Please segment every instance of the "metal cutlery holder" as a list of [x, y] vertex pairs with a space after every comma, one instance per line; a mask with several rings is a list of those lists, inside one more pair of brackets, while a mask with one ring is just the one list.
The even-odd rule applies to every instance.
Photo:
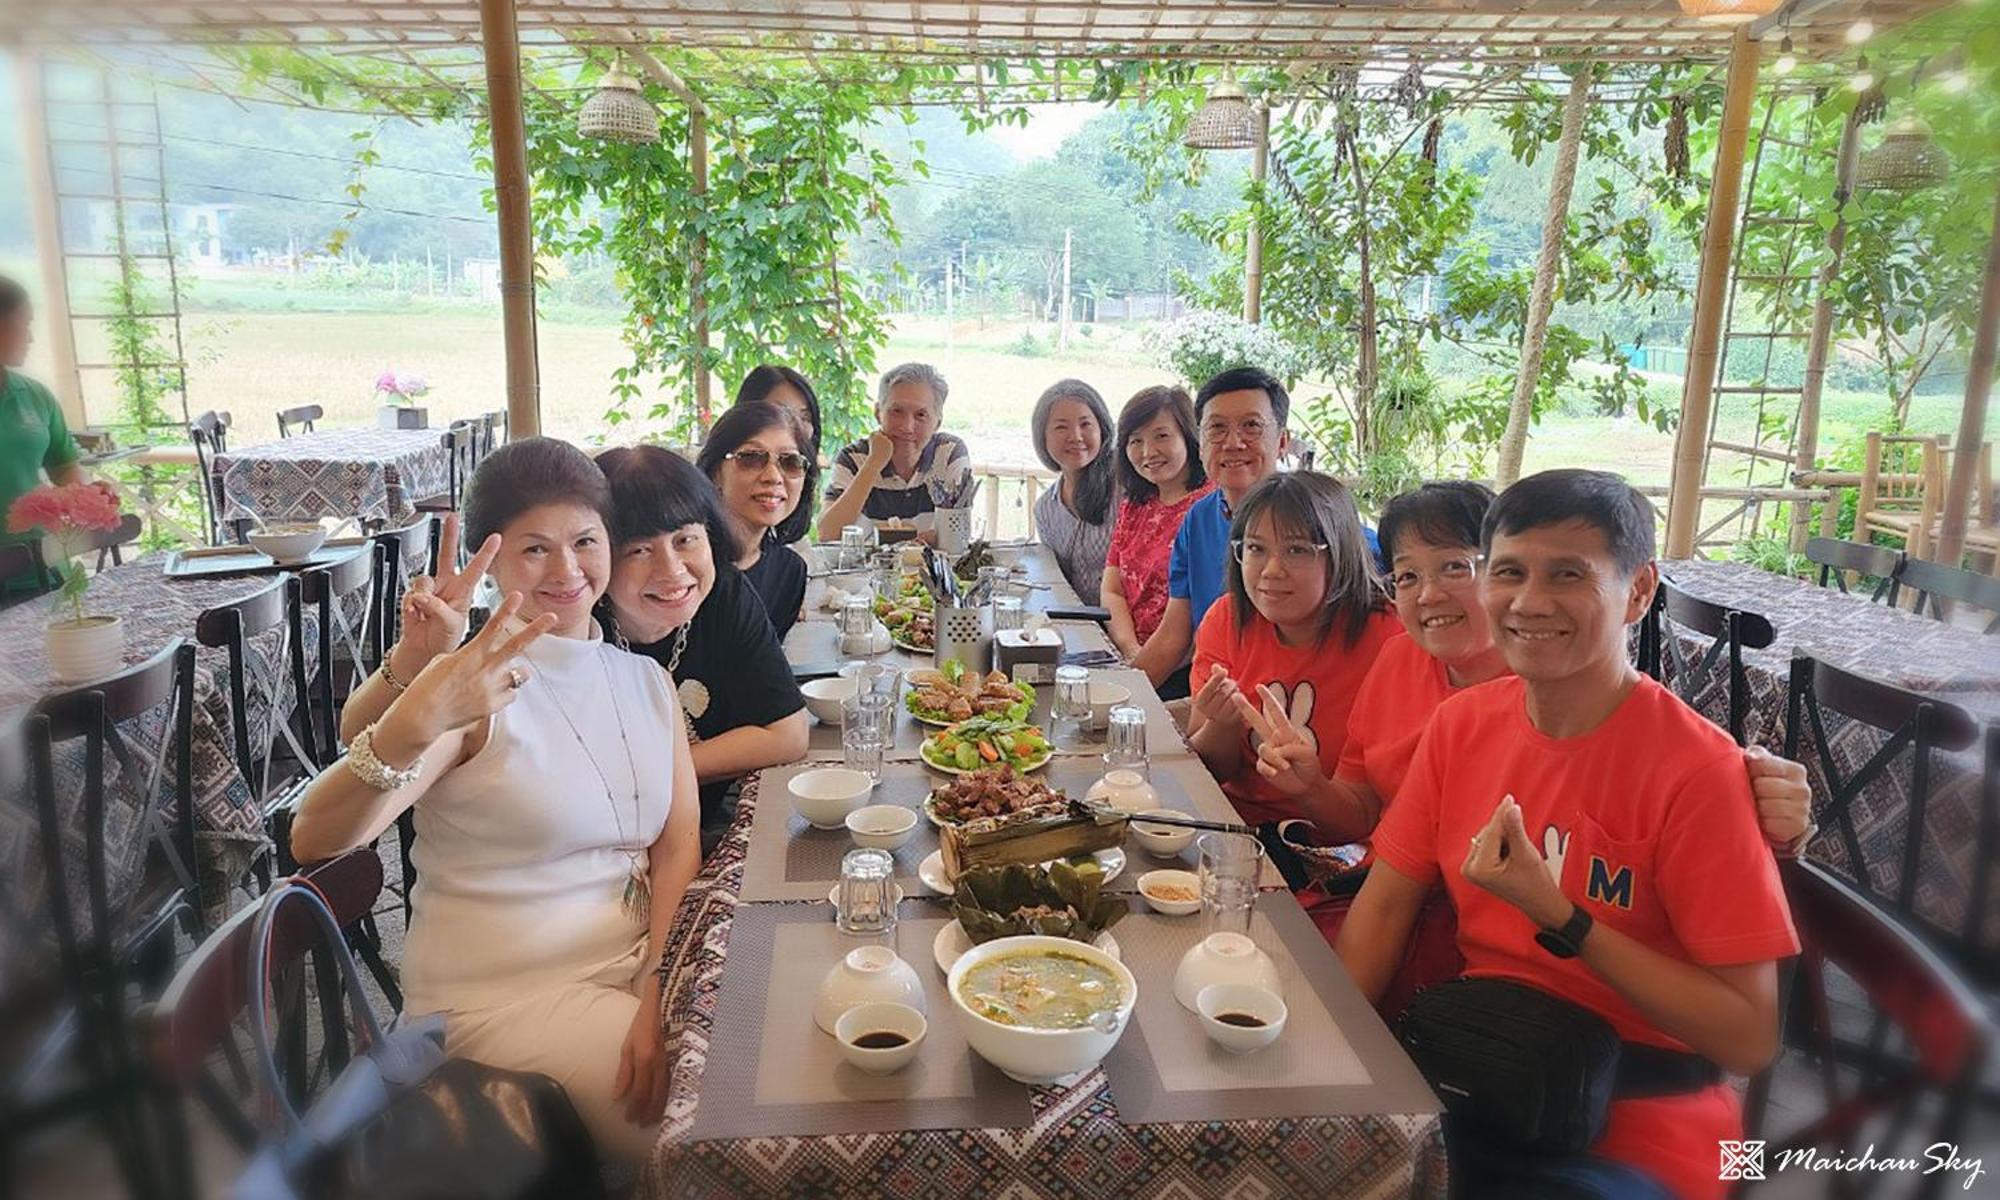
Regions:
[[972, 670], [983, 673], [991, 669], [993, 629], [991, 608], [982, 605], [956, 606], [939, 603], [934, 608], [935, 662], [940, 667], [955, 658]]

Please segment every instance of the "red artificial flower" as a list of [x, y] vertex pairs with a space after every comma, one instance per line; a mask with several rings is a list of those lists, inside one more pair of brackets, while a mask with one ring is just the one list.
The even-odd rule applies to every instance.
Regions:
[[119, 501], [107, 490], [91, 484], [71, 484], [62, 486], [42, 485], [18, 498], [8, 511], [7, 527], [10, 533], [25, 534], [39, 529], [49, 536], [60, 537], [64, 534], [88, 530], [115, 531], [120, 523]]

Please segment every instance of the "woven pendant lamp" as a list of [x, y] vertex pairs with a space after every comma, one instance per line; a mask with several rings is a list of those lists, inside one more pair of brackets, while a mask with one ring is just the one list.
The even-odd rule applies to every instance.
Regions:
[[638, 83], [619, 66], [614, 68], [601, 79], [598, 89], [584, 104], [578, 115], [578, 132], [587, 138], [637, 144], [652, 144], [660, 142], [659, 115], [642, 94]]
[[1682, 14], [1710, 24], [1727, 25], [1746, 23], [1771, 14], [1781, 7], [1782, 0], [1677, 0]]
[[1257, 142], [1255, 113], [1243, 89], [1226, 70], [1223, 78], [1211, 87], [1204, 104], [1191, 118], [1183, 137], [1183, 144], [1189, 148], [1208, 150], [1253, 148]]
[[1858, 163], [1857, 180], [1859, 187], [1876, 190], [1911, 192], [1937, 186], [1946, 180], [1950, 165], [1948, 156], [1932, 139], [1925, 123], [1915, 115], [1907, 115], [1892, 124], [1885, 132], [1880, 142], [1862, 153]]

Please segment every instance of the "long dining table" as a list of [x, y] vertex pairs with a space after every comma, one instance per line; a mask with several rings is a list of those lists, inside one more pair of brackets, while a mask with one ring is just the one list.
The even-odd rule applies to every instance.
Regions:
[[[1743, 651], [1747, 696], [1746, 739], [1781, 753], [1786, 742], [1790, 662], [1795, 655], [1808, 655], [1860, 675], [1961, 707], [1982, 724], [2000, 723], [2000, 639], [1869, 600], [1865, 593], [1845, 593], [1736, 562], [1678, 560], [1662, 564], [1665, 577], [1692, 596], [1767, 618], [1775, 635], [1771, 646]], [[1977, 743], [1967, 750], [1933, 752], [1913, 908], [1921, 923], [1978, 953], [2000, 952], [2000, 895], [1989, 889], [1981, 912], [1974, 913], [1977, 873], [1994, 869], [1977, 858], [1982, 821], [2000, 820], [1982, 798], [1982, 749]], [[1827, 822], [1806, 849], [1807, 856], [1852, 879], [1866, 872], [1878, 894], [1895, 895], [1900, 890], [1911, 778], [1906, 756], [1866, 788], [1851, 810], [1865, 862], [1853, 863], [1843, 840]], [[1883, 745], [1884, 734], [1830, 712], [1827, 716], [1829, 744], [1840, 772], [1850, 776]], [[1726, 670], [1716, 670], [1694, 700], [1714, 720], [1726, 712]], [[1801, 748], [1816, 797], [1830, 795], [1823, 763]], [[1695, 657], [1706, 651], [1708, 638], [1675, 625], [1671, 631]]]
[[[893, 1076], [864, 1076], [841, 1062], [835, 1041], [814, 1027], [810, 1000], [822, 976], [862, 939], [840, 934], [827, 895], [836, 883], [846, 835], [814, 830], [790, 811], [785, 782], [807, 763], [839, 758], [838, 730], [815, 728], [807, 762], [763, 770], [746, 782], [734, 820], [687, 893], [662, 963], [670, 1076], [665, 1121], [642, 1185], [647, 1196], [1103, 1197], [1146, 1194], [1441, 1197], [1448, 1191], [1438, 1101], [1273, 870], [1262, 877], [1250, 933], [1276, 963], [1291, 1016], [1278, 1043], [1255, 1055], [1228, 1055], [1209, 1042], [1171, 993], [1179, 955], [1200, 939], [1202, 917], [1165, 917], [1149, 911], [1130, 885], [1143, 870], [1194, 862], [1154, 858], [1134, 841], [1121, 847], [1125, 869], [1105, 886], [1131, 907], [1113, 931], [1140, 987], [1135, 1014], [1106, 1060], [1064, 1087], [1012, 1082], [971, 1052], [933, 954], [952, 912], [912, 868], [936, 837], [928, 826], [895, 856], [902, 899], [892, 946], [923, 977], [930, 1029], [915, 1065]], [[1093, 671], [1133, 687], [1134, 702], [1148, 710], [1149, 776], [1164, 805], [1225, 820], [1231, 807], [1137, 672], [1108, 666]], [[919, 805], [935, 779], [913, 755], [917, 732], [899, 729], [872, 802]], [[1031, 545], [999, 551], [1033, 587], [1028, 607], [1067, 607], [1078, 603], [1045, 550]], [[1059, 742], [1046, 778], [1075, 795], [1103, 770], [1095, 744]], [[813, 612], [786, 641], [794, 665], [829, 657], [825, 615]], [[1073, 658], [1103, 636], [1094, 625], [1057, 621]], [[830, 581], [814, 574], [806, 605], [817, 609]], [[884, 657], [906, 670], [927, 663], [899, 650]]]

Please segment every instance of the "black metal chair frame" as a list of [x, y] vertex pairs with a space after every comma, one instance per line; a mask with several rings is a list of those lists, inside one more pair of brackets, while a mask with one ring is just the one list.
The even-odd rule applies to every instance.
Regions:
[[483, 419], [454, 421], [443, 435], [448, 457], [448, 474], [447, 491], [441, 496], [427, 497], [417, 504], [419, 511], [430, 512], [456, 511], [460, 508], [463, 492], [492, 438], [491, 430], [485, 428]]
[[[302, 667], [291, 653], [301, 626], [298, 579], [289, 573], [249, 596], [201, 613], [196, 620], [196, 639], [202, 646], [226, 649], [233, 748], [240, 772], [260, 804], [269, 804], [270, 768], [278, 739], [283, 737], [303, 767], [318, 769], [308, 721], [302, 738], [292, 720], [307, 700], [301, 688]], [[270, 730], [250, 730], [245, 662], [247, 640], [281, 627], [285, 634], [278, 650], [280, 668], [289, 671], [295, 693], [293, 711], [282, 711], [282, 695], [271, 696]]]
[[[1862, 891], [1906, 918], [1912, 916], [1921, 854], [1933, 750], [1958, 751], [1974, 744], [1978, 723], [1963, 708], [1852, 673], [1804, 654], [1792, 659], [1789, 680], [1784, 756], [1798, 762], [1808, 733], [1831, 792], [1822, 809], [1821, 819], [1830, 818], [1849, 858], [1850, 867]], [[1852, 819], [1852, 804], [1906, 749], [1911, 754], [1911, 781], [1900, 877], [1894, 897], [1876, 888]], [[1887, 738], [1859, 768], [1844, 778], [1832, 751], [1822, 710], [1827, 708], [1883, 732]]]
[[324, 418], [323, 405], [303, 405], [277, 412], [276, 421], [280, 438], [289, 438], [294, 431], [292, 427], [297, 424], [299, 432], [314, 433], [316, 420]]
[[189, 435], [196, 453], [200, 484], [198, 489], [207, 521], [211, 545], [224, 545], [226, 537], [220, 481], [215, 477], [214, 462], [216, 455], [228, 452], [227, 437], [231, 422], [228, 412], [208, 411], [189, 425]]
[[136, 542], [143, 532], [143, 520], [137, 513], [127, 513], [122, 516], [117, 530], [94, 533], [91, 546], [97, 551], [95, 570], [102, 571], [109, 565], [122, 565], [121, 547]]
[[1806, 557], [1819, 566], [1818, 585], [1826, 589], [1831, 581], [1843, 595], [1850, 593], [1844, 573], [1849, 570], [1875, 578], [1879, 581], [1870, 597], [1871, 603], [1885, 603], [1892, 607], [1896, 605], [1901, 584], [1898, 575], [1904, 559], [1903, 552], [1881, 545], [1814, 536], [1806, 545]]
[[[147, 1080], [141, 1051], [133, 1044], [127, 985], [135, 979], [162, 983], [173, 962], [172, 926], [178, 920], [194, 938], [202, 936], [200, 883], [195, 859], [192, 806], [192, 737], [195, 649], [179, 639], [149, 660], [91, 688], [44, 698], [28, 721], [28, 748], [51, 920], [56, 932], [65, 996], [74, 1009], [74, 1041], [87, 1077], [78, 1093], [58, 1097], [27, 1112], [9, 1112], [5, 1137], [79, 1111], [94, 1112], [104, 1123], [120, 1165], [135, 1195], [149, 1195], [154, 1182], [153, 1149], [139, 1101]], [[164, 889], [125, 931], [114, 928], [114, 920], [129, 905], [113, 903], [108, 880], [105, 791], [107, 754], [147, 797], [147, 855], [156, 873], [164, 873]], [[86, 933], [73, 906], [54, 776], [54, 746], [82, 738], [86, 763], [80, 809], [85, 840], [83, 894], [90, 925]], [[170, 728], [161, 758], [147, 770], [134, 760], [118, 724], [164, 704], [171, 705]], [[171, 758], [172, 793], [162, 792], [161, 777], [168, 769]], [[163, 811], [168, 800], [179, 800], [178, 813]]]
[[1922, 615], [1927, 609], [1933, 618], [1943, 621], [1947, 615], [1939, 598], [1967, 605], [1995, 614], [1982, 632], [1987, 635], [2000, 634], [2000, 579], [1978, 575], [1960, 568], [1918, 559], [1904, 558], [1896, 574], [1900, 584], [1916, 592], [1915, 611]]
[[[1726, 729], [1739, 745], [1747, 744], [1744, 726], [1748, 709], [1748, 687], [1742, 651], [1768, 648], [1775, 641], [1775, 631], [1767, 618], [1752, 612], [1729, 608], [1689, 595], [1662, 578], [1641, 628], [1639, 642], [1639, 668], [1656, 679], [1665, 681], [1664, 670], [1669, 661], [1673, 668], [1673, 690], [1690, 704], [1713, 677], [1719, 660], [1727, 654], [1726, 701]], [[1714, 639], [1699, 657], [1692, 660], [1668, 627], [1670, 621]]]
[[[310, 606], [317, 618], [318, 671], [310, 682], [310, 695], [317, 710], [307, 721], [315, 731], [314, 751], [320, 761], [330, 762], [342, 752], [337, 715], [338, 703], [373, 672], [380, 660], [373, 652], [380, 639], [373, 628], [379, 616], [379, 602], [374, 593], [377, 568], [373, 546], [332, 564], [303, 573], [300, 578], [301, 607]], [[353, 627], [340, 600], [365, 592], [359, 627]], [[343, 653], [353, 672], [344, 689], [336, 686], [337, 669]], [[299, 645], [294, 654], [298, 675], [304, 675], [303, 646]]]
[[19, 575], [32, 575], [35, 581], [34, 589], [17, 591], [9, 595], [0, 593], [0, 604], [18, 603], [47, 593], [60, 586], [60, 579], [46, 566], [39, 538], [0, 545], [0, 584]]

